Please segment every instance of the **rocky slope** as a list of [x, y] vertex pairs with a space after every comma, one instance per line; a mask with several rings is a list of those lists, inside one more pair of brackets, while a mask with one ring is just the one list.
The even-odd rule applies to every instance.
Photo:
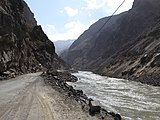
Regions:
[[136, 39], [136, 40], [131, 46], [126, 49], [123, 49], [117, 53], [109, 59], [104, 62], [106, 63], [101, 64], [101, 68], [98, 71], [103, 74], [112, 76], [116, 77], [120, 77], [129, 79], [139, 81], [143, 83], [151, 84], [153, 85], [160, 86], [160, 19], [159, 19], [153, 28], [144, 33]]
[[74, 42], [70, 48], [68, 53], [68, 57], [65, 60], [69, 63], [78, 68], [87, 69], [91, 68], [91, 69], [95, 68], [100, 65], [103, 60], [103, 59], [107, 59], [122, 48], [124, 45], [128, 45], [128, 47], [130, 43], [134, 42], [135, 38], [152, 26], [159, 15], [160, 7], [159, 9], [160, 2], [159, 0], [155, 0], [153, 3], [152, 0], [135, 0], [132, 9], [127, 12], [114, 16], [101, 30], [101, 28], [108, 19], [108, 17], [100, 19], [99, 21], [94, 24], [86, 31]]
[[32, 12], [30, 10], [26, 3], [22, 0], [1, 0], [0, 3], [0, 74], [2, 75], [4, 72], [9, 71], [14, 73], [15, 74], [34, 72], [44, 68], [48, 68], [52, 67], [59, 68], [65, 66], [65, 63], [60, 59], [58, 57], [55, 53], [55, 49], [53, 43], [51, 42], [43, 31], [41, 27], [42, 26], [37, 26], [37, 23]]
[[[88, 67], [88, 63], [92, 61], [103, 54], [105, 50], [101, 45], [101, 50], [94, 47], [99, 44], [96, 43], [99, 36], [100, 36], [101, 32], [106, 30], [110, 33], [112, 32], [108, 30], [107, 29], [107, 28], [115, 30], [117, 26], [115, 23], [122, 17], [126, 15], [126, 13], [123, 13], [119, 15], [113, 17], [111, 21], [108, 22], [101, 31], [100, 31], [99, 31], [104, 24], [109, 18], [110, 17], [106, 17], [101, 19], [94, 24], [90, 26], [90, 28], [86, 31], [73, 43], [69, 49], [69, 50], [66, 57], [63, 57], [63, 59], [67, 62], [71, 64], [75, 67], [80, 68], [84, 68]], [[92, 51], [95, 50], [95, 52]], [[101, 44], [104, 45], [106, 44]]]

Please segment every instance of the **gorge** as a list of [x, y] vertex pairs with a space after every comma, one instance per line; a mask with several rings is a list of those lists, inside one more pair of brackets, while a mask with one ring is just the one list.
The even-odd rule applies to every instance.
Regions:
[[154, 0], [154, 2], [151, 0], [135, 0], [132, 7], [129, 11], [122, 13], [118, 15], [114, 15], [103, 27], [104, 23], [111, 17], [106, 17], [101, 19], [94, 24], [87, 30], [81, 35], [79, 37], [70, 47], [68, 51], [67, 56], [63, 57], [62, 58], [76, 69], [94, 71], [92, 72], [98, 73], [104, 75], [115, 77], [128, 79], [138, 81], [147, 84], [158, 86], [160, 85], [160, 75], [159, 77], [160, 70], [160, 66], [159, 62], [160, 62], [159, 56], [160, 50], [160, 33], [159, 29], [160, 25], [160, 7], [159, 9], [160, 1], [158, 0]]
[[[160, 0], [134, 0], [133, 6], [130, 10], [114, 16], [108, 21], [109, 17], [102, 18], [92, 25], [82, 34], [73, 43], [72, 39], [60, 57], [56, 53], [54, 44], [46, 35], [41, 26], [37, 24], [33, 14], [24, 0], [1, 0], [0, 3], [0, 97], [0, 119], [4, 120], [8, 119], [45, 120], [78, 120], [120, 120], [122, 119], [115, 116], [116, 114], [127, 120], [137, 119], [138, 120], [160, 120], [160, 87], [160, 6]], [[93, 117], [89, 115], [89, 112], [91, 105], [88, 105], [90, 98], [94, 99], [94, 102], [99, 101], [100, 103], [98, 108], [102, 108], [103, 114], [99, 111], [99, 113]], [[72, 45], [68, 48], [68, 47], [72, 42]]]

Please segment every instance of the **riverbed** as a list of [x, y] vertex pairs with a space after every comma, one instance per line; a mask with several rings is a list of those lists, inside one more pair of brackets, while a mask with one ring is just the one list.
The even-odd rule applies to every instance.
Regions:
[[70, 83], [75, 89], [79, 89], [83, 90], [86, 95], [92, 98], [96, 101], [100, 103], [100, 105], [107, 109], [109, 111], [120, 113], [124, 120], [160, 120], [160, 87], [150, 86], [152, 85], [140, 84], [142, 83], [127, 80], [114, 78], [110, 78], [105, 76], [101, 76], [96, 74], [94, 74], [91, 72], [84, 71], [80, 71], [77, 73], [73, 73], [77, 78], [78, 76], [78, 81], [74, 83]]

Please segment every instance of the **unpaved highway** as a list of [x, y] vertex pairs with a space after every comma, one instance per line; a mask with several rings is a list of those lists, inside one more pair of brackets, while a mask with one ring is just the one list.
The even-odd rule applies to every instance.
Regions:
[[86, 113], [82, 112], [81, 108], [80, 107], [76, 102], [66, 98], [65, 95], [62, 94], [51, 88], [51, 87], [44, 84], [43, 80], [44, 79], [39, 76], [41, 73], [35, 73], [31, 74], [23, 75], [16, 77], [16, 78], [4, 81], [0, 81], [0, 120], [97, 120], [97, 118], [95, 117], [91, 117]]

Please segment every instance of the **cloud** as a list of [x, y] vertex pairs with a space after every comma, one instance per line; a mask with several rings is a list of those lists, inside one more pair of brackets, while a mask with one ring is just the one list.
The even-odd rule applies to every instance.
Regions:
[[59, 11], [61, 14], [65, 12], [62, 10]]
[[[108, 14], [112, 14], [118, 7], [122, 2], [124, 0], [85, 0], [83, 1], [87, 4], [86, 5], [85, 7], [82, 7], [82, 9], [91, 10], [99, 10], [103, 11]], [[117, 12], [118, 13], [122, 13], [120, 12], [126, 11], [131, 8], [132, 4], [134, 0], [126, 0], [125, 2]]]
[[[124, 0], [107, 0], [107, 7], [108, 9], [106, 11], [106, 12], [112, 14], [118, 7], [123, 1]], [[131, 8], [134, 0], [126, 0], [124, 3], [117, 12], [116, 14], [120, 13], [124, 11], [126, 11]], [[108, 10], [108, 12], [107, 11]]]
[[67, 5], [64, 9], [68, 16], [71, 17], [72, 17], [78, 14], [78, 9], [74, 9], [68, 6]]
[[[86, 3], [85, 6], [81, 7], [84, 9], [82, 11], [78, 11], [78, 9], [74, 9], [68, 6], [64, 7], [64, 9], [58, 12], [63, 13], [67, 13], [68, 16], [72, 17], [76, 15], [80, 12], [79, 16], [80, 14], [81, 16], [81, 12], [84, 12], [84, 14], [88, 13], [88, 15], [89, 19], [86, 20], [88, 20], [92, 18], [90, 17], [94, 17], [91, 19], [97, 19], [97, 20], [100, 19], [93, 16], [95, 16], [99, 13], [103, 13], [105, 17], [106, 16], [111, 15], [117, 8], [122, 2], [124, 0], [82, 0]], [[76, 21], [72, 21], [68, 23], [64, 24], [62, 24], [64, 25], [58, 28], [54, 25], [50, 25], [50, 24], [43, 26], [43, 28], [45, 32], [52, 41], [63, 40], [73, 39], [77, 39], [82, 33], [90, 27], [90, 25], [96, 22], [96, 20], [94, 20], [86, 21], [88, 22], [84, 24], [80, 22], [80, 19]], [[116, 14], [127, 10], [130, 9], [134, 0], [126, 0], [126, 1]], [[60, 31], [61, 29], [60, 28], [64, 28], [62, 29], [64, 30]], [[84, 22], [84, 17], [82, 17], [83, 19]], [[77, 15], [76, 17], [78, 17]]]
[[86, 6], [82, 8], [85, 9], [90, 10], [94, 10], [99, 9], [105, 6], [106, 6], [107, 2], [106, 0], [84, 0], [84, 1], [86, 4]]
[[91, 20], [90, 23], [91, 26], [93, 24], [98, 21], [96, 20]]
[[54, 25], [51, 25], [43, 26], [44, 31], [45, 31], [48, 36], [50, 40], [54, 42], [54, 41], [61, 40], [77, 39], [84, 31], [88, 29], [90, 25], [96, 22], [97, 21], [93, 20], [88, 23], [90, 24], [83, 24], [79, 22], [81, 21], [73, 21], [65, 24], [64, 28], [66, 29], [66, 32], [61, 33], [61, 32], [56, 31], [56, 27], [55, 29]]
[[56, 31], [56, 27], [53, 25], [47, 24], [46, 26], [42, 26], [42, 27], [47, 34], [52, 34]]

